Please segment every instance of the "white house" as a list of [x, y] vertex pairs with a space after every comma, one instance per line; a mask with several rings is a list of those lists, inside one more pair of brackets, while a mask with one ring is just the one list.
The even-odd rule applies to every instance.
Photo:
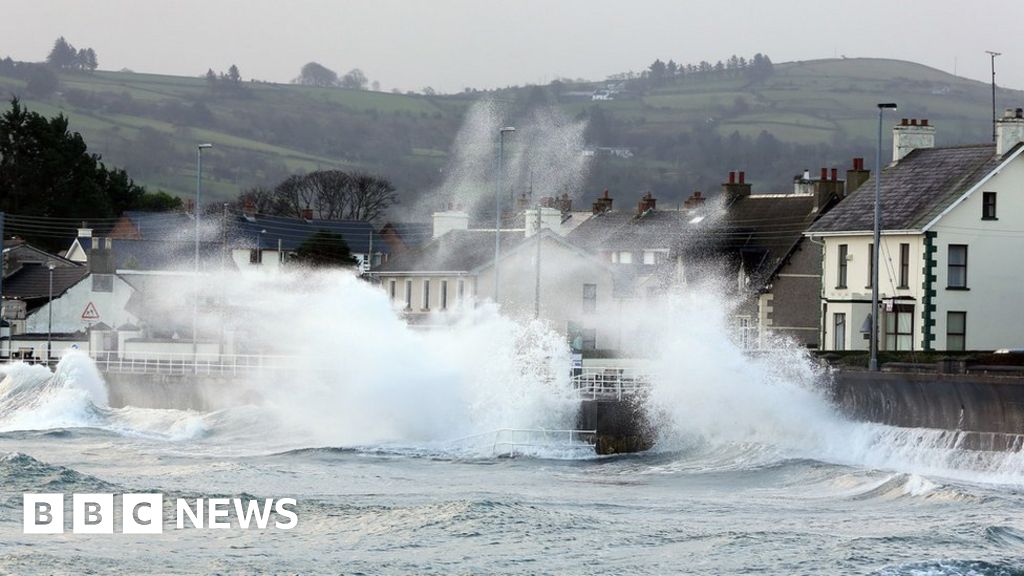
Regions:
[[[619, 346], [613, 331], [601, 329], [599, 318], [613, 308], [614, 272], [610, 266], [548, 228], [559, 221], [558, 210], [541, 207], [540, 226], [538, 231], [536, 208], [525, 212], [526, 229], [501, 230], [501, 256], [498, 267], [499, 285], [498, 303], [506, 314], [531, 317], [539, 306], [540, 317], [585, 349], [609, 349]], [[387, 293], [397, 308], [402, 309], [411, 324], [426, 324], [444, 319], [436, 313], [457, 312], [462, 306], [473, 305], [475, 300], [494, 299], [494, 230], [469, 229], [469, 215], [460, 211], [451, 210], [434, 214], [434, 239], [423, 246], [398, 254], [370, 274]], [[540, 292], [537, 300], [538, 247], [540, 256]]]
[[[1024, 246], [1024, 119], [1020, 108], [1008, 111], [997, 124], [996, 144], [934, 148], [934, 128], [925, 120], [902, 121], [893, 131], [893, 163], [881, 173], [882, 232], [878, 287], [883, 305], [880, 350], [985, 350], [1024, 346], [1024, 301], [1020, 297], [1020, 287], [1024, 282], [1024, 268], [1018, 265]], [[875, 176], [812, 226], [806, 234], [823, 245], [823, 260], [821, 301], [823, 350], [866, 350], [869, 346], [867, 319], [871, 312], [872, 240]]]

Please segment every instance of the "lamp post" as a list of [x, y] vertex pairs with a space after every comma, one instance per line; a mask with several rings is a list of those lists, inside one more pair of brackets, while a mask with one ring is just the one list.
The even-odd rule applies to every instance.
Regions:
[[262, 259], [262, 235], [266, 233], [266, 229], [260, 229], [257, 234], [257, 264], [261, 269], [263, 264]]
[[51, 261], [47, 265], [49, 273], [48, 307], [48, 327], [46, 364], [49, 365], [52, 354], [52, 339], [53, 295], [53, 272], [55, 268], [55, 264]]
[[1001, 53], [993, 51], [987, 51], [985, 52], [991, 56], [991, 78], [992, 114], [992, 121], [993, 129], [992, 136], [993, 142], [996, 142], [997, 137], [996, 128], [996, 94], [995, 71], [994, 63], [996, 57], [1001, 55]]
[[517, 129], [513, 127], [509, 126], [500, 128], [499, 133], [499, 146], [498, 165], [497, 186], [495, 194], [496, 218], [495, 241], [494, 270], [494, 300], [497, 305], [499, 299], [499, 277], [498, 264], [500, 253], [501, 208], [501, 199], [503, 179], [503, 151], [505, 134], [513, 132]]
[[873, 245], [872, 254], [872, 276], [871, 280], [872, 292], [871, 330], [870, 339], [870, 355], [869, 370], [878, 371], [878, 355], [879, 309], [879, 265], [881, 220], [880, 187], [882, 172], [881, 156], [883, 115], [885, 110], [898, 108], [895, 103], [880, 103], [876, 105], [879, 111], [878, 122], [878, 136], [876, 152], [876, 166], [874, 205]]
[[202, 153], [204, 149], [212, 148], [213, 144], [207, 143], [197, 144], [197, 164], [196, 197], [194, 209], [195, 231], [194, 272], [194, 285], [195, 291], [193, 303], [192, 333], [194, 374], [198, 374], [198, 351], [197, 336], [198, 314], [199, 284], [199, 262], [200, 240], [200, 209], [202, 174]]

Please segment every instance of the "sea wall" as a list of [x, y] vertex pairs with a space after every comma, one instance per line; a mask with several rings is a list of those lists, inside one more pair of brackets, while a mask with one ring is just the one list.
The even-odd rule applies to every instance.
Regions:
[[964, 447], [988, 449], [1019, 449], [1024, 433], [1024, 378], [1018, 375], [917, 373], [852, 371], [835, 371], [828, 384], [831, 399], [846, 415], [854, 419], [905, 427], [952, 430], [966, 432]]
[[112, 407], [132, 406], [145, 408], [172, 409], [207, 411], [221, 409], [251, 403], [258, 399], [257, 392], [245, 386], [245, 379], [228, 376], [164, 374], [138, 374], [114, 372], [106, 372], [103, 376], [107, 384], [109, 402]]
[[649, 449], [653, 442], [653, 436], [642, 397], [637, 395], [631, 395], [619, 400], [582, 400], [576, 424], [579, 430], [595, 430], [595, 449], [600, 454], [611, 454], [637, 452]]

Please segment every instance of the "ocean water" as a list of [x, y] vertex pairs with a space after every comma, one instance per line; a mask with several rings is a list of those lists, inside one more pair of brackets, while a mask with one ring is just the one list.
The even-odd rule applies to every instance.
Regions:
[[[517, 457], [499, 457], [470, 442], [380, 442], [369, 445], [318, 445], [275, 432], [281, 428], [263, 408], [248, 406], [211, 413], [107, 407], [102, 382], [86, 357], [70, 357], [52, 375], [44, 367], [6, 366], [0, 397], [0, 572], [14, 574], [407, 574], [777, 574], [994, 575], [1024, 574], [1024, 475], [1015, 473], [1016, 455], [963, 453], [943, 434], [850, 423], [888, 455], [878, 464], [852, 462], [858, 454], [813, 454], [777, 444], [678, 433], [647, 454], [605, 457], [553, 447]], [[21, 524], [22, 492], [103, 493], [160, 492], [170, 497], [295, 497], [300, 524], [293, 530], [176, 530], [168, 517], [163, 535], [24, 535]]]
[[[656, 447], [644, 454], [603, 457], [559, 432], [525, 440], [510, 458], [501, 429], [572, 429], [576, 410], [564, 340], [541, 323], [508, 319], [486, 305], [445, 331], [413, 332], [400, 321], [381, 292], [348, 277], [312, 275], [291, 284], [260, 279], [222, 284], [225, 290], [243, 290], [259, 313], [236, 321], [255, 342], [264, 333], [302, 346], [277, 351], [302, 360], [297, 368], [248, 374], [243, 383], [258, 399], [210, 412], [111, 407], [105, 380], [85, 355], [70, 354], [54, 369], [16, 364], [0, 365], [0, 574], [669, 574], [1024, 575], [1024, 455], [961, 450], [956, 432], [900, 429], [845, 420], [820, 394], [825, 372], [798, 350], [779, 342], [772, 354], [746, 355], [729, 338], [728, 315], [714, 297], [679, 297], [622, 328], [650, 357], [649, 413], [656, 432]], [[43, 492], [70, 494], [160, 492], [167, 498], [294, 498], [299, 521], [294, 529], [176, 529], [172, 510], [165, 509], [165, 531], [159, 535], [22, 534], [22, 494]]]

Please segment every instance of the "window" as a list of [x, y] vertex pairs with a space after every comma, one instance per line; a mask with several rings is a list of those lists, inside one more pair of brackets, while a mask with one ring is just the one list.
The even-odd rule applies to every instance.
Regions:
[[583, 312], [588, 313], [592, 313], [596, 312], [597, 296], [597, 284], [583, 284]]
[[623, 264], [632, 264], [633, 260], [633, 252], [623, 251], [619, 252], [619, 256], [618, 263]]
[[460, 279], [457, 282], [457, 299], [460, 304], [464, 299], [464, 280]]
[[390, 280], [389, 285], [389, 292], [390, 298], [393, 302], [396, 298], [396, 284], [397, 284], [395, 280]]
[[107, 274], [92, 274], [92, 292], [100, 292], [109, 293], [113, 292], [113, 275]]
[[833, 344], [833, 350], [841, 351], [846, 349], [846, 313], [835, 313], [833, 323], [834, 327]]
[[581, 352], [585, 350], [596, 350], [596, 329], [592, 328], [585, 328], [577, 322], [569, 321], [567, 328], [567, 335], [571, 350], [575, 353]]
[[423, 295], [422, 310], [430, 310], [430, 281], [425, 279], [423, 282]]
[[961, 245], [949, 244], [948, 252], [947, 287], [950, 289], [967, 289], [967, 245]]
[[897, 304], [892, 306], [892, 310], [885, 312], [885, 318], [886, 350], [908, 351], [913, 349], [913, 306]]
[[847, 267], [848, 245], [844, 244], [840, 244], [838, 247], [838, 276], [836, 288], [847, 288]]
[[997, 200], [996, 192], [983, 192], [983, 207], [982, 220], [997, 220], [996, 211], [996, 198]]
[[655, 265], [655, 252], [647, 250], [643, 251], [643, 264], [648, 265]]
[[411, 280], [406, 280], [405, 285], [405, 310], [411, 310], [412, 294], [412, 284], [413, 284]]
[[249, 260], [250, 264], [261, 264], [262, 258], [262, 249], [250, 249], [250, 256]]
[[900, 243], [900, 249], [899, 264], [900, 268], [899, 273], [899, 284], [898, 288], [903, 289], [909, 288], [909, 271], [910, 249], [910, 243]]
[[440, 297], [440, 308], [443, 310], [447, 309], [448, 297], [447, 299], [448, 291], [448, 280], [441, 280]]
[[756, 335], [757, 328], [752, 322], [750, 316], [736, 316], [736, 326], [739, 346], [744, 349], [752, 349], [756, 341]]
[[873, 284], [874, 274], [874, 246], [873, 242], [868, 244], [867, 267], [867, 282], [865, 288], [871, 288]]
[[962, 311], [947, 311], [946, 342], [946, 349], [949, 351], [962, 351], [966, 350], [966, 312]]

